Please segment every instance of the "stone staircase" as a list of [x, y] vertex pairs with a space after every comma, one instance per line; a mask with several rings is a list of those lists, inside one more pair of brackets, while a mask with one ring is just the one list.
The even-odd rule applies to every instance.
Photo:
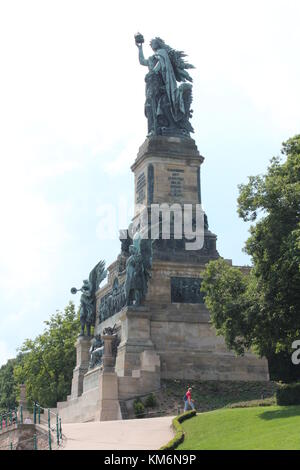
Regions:
[[129, 419], [127, 407], [125, 402], [123, 401], [119, 401], [120, 407], [122, 418], [124, 420]]

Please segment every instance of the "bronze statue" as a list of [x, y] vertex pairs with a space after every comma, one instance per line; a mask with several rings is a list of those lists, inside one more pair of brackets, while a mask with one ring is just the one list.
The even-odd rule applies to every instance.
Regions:
[[129, 248], [130, 255], [126, 263], [126, 276], [124, 285], [124, 289], [126, 300], [126, 305], [132, 305], [139, 306], [146, 295], [147, 291], [148, 281], [151, 276], [152, 260], [152, 240], [144, 236], [139, 228], [133, 238], [133, 243]]
[[97, 335], [93, 338], [89, 352], [90, 356], [89, 369], [94, 368], [94, 367], [102, 364], [102, 357], [104, 353], [104, 343], [102, 339], [101, 340], [101, 335]]
[[126, 304], [131, 305], [140, 306], [142, 298], [145, 287], [145, 280], [143, 271], [142, 258], [140, 254], [137, 251], [135, 246], [131, 245], [129, 249], [130, 255], [126, 263], [126, 275], [125, 286]]
[[[144, 38], [139, 32], [135, 36], [135, 42], [139, 50], [139, 61], [141, 65], [148, 67], [149, 71], [145, 76], [146, 88], [145, 114], [148, 121], [148, 136], [157, 135], [163, 135], [188, 137], [190, 132], [194, 132], [189, 120], [192, 116], [192, 111], [190, 108], [192, 101], [192, 85], [186, 82], [192, 82], [192, 78], [186, 70], [195, 67], [185, 61], [186, 54], [181, 51], [174, 50], [164, 42], [161, 38], [157, 37], [151, 40], [150, 45], [153, 50], [154, 54], [147, 59], [144, 58], [143, 48]], [[182, 82], [178, 87], [177, 82]]]
[[101, 260], [93, 269], [90, 273], [88, 280], [84, 280], [81, 289], [76, 289], [74, 286], [71, 290], [71, 294], [75, 294], [79, 291], [83, 292], [82, 293], [80, 301], [80, 315], [81, 331], [79, 336], [84, 336], [85, 326], [87, 330], [87, 336], [90, 336], [91, 332], [91, 327], [95, 321], [96, 299], [95, 295], [101, 281], [106, 277], [105, 262]]

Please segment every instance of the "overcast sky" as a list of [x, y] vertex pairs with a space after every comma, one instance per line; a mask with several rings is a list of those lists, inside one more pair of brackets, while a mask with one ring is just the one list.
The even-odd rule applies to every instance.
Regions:
[[[280, 154], [281, 142], [299, 132], [300, 114], [300, 64], [299, 57], [300, 35], [300, 0], [209, 0], [118, 1], [60, 0], [0, 0], [0, 146], [1, 168], [0, 200], [1, 210], [0, 255], [0, 365], [14, 355], [25, 338], [33, 338], [44, 329], [43, 321], [58, 309], [63, 309], [70, 299], [79, 301], [69, 293], [72, 286], [79, 287], [94, 265], [103, 257], [109, 264], [118, 254], [117, 228], [125, 228], [132, 215], [133, 179], [130, 167], [146, 135], [147, 124], [144, 115], [144, 77], [146, 69], [138, 64], [134, 33], [139, 31], [145, 36], [145, 56], [152, 54], [148, 43], [152, 37], [160, 36], [171, 46], [185, 51], [196, 68], [192, 73], [194, 80], [194, 138], [205, 161], [202, 167], [202, 197], [211, 230], [218, 235], [218, 250], [223, 257], [232, 259], [236, 265], [250, 264], [250, 260], [242, 251], [250, 227], [239, 219], [236, 212], [237, 184], [247, 181], [247, 176], [264, 172], [271, 157]], [[103, 239], [103, 213], [110, 203], [114, 209], [110, 223], [115, 232], [114, 239]]]

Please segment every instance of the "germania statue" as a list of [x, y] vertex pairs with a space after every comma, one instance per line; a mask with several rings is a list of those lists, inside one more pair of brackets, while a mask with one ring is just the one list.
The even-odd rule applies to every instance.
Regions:
[[144, 38], [139, 32], [135, 36], [135, 42], [139, 51], [139, 61], [141, 65], [148, 67], [149, 71], [145, 76], [146, 88], [145, 114], [148, 121], [148, 136], [155, 135], [162, 135], [188, 137], [191, 132], [194, 132], [189, 120], [192, 116], [192, 111], [190, 108], [192, 101], [192, 85], [186, 82], [192, 82], [192, 79], [187, 70], [195, 67], [184, 60], [185, 52], [175, 50], [166, 44], [161, 38], [157, 37], [151, 40], [150, 45], [155, 53], [146, 60], [144, 56], [143, 49]]

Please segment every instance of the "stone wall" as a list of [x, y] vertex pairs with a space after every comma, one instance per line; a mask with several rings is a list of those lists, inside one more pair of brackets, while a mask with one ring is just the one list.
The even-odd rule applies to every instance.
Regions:
[[[17, 424], [19, 425], [14, 425], [4, 430], [0, 431], [0, 450], [11, 450], [11, 444], [12, 446], [12, 450], [34, 450], [34, 435], [36, 435], [36, 442], [38, 450], [46, 450], [49, 448], [48, 437], [48, 433], [41, 426], [32, 424]], [[55, 438], [52, 433], [53, 449], [56, 445], [55, 442]]]
[[100, 399], [99, 388], [98, 386], [93, 389], [87, 391], [80, 396], [76, 398], [70, 399], [64, 402], [58, 402], [57, 407], [58, 413], [62, 420], [62, 423], [79, 422], [83, 422], [94, 421], [97, 411], [100, 406]]

